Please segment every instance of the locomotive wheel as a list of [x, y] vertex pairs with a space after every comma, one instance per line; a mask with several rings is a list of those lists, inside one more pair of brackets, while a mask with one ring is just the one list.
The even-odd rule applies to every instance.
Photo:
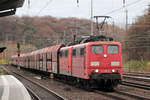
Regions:
[[89, 81], [88, 80], [84, 80], [83, 85], [84, 89], [89, 90], [87, 91], [92, 91], [92, 89]]

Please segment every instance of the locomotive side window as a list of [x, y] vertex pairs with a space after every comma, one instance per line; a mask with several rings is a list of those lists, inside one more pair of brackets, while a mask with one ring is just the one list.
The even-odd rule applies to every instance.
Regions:
[[103, 47], [100, 45], [94, 45], [96, 46], [91, 46], [91, 50], [92, 54], [102, 54], [103, 52]]
[[76, 48], [74, 49], [73, 50], [73, 56], [76, 57], [84, 56], [84, 52], [85, 48]]
[[80, 48], [80, 56], [84, 56], [84, 48]]
[[65, 57], [68, 57], [68, 50], [66, 50], [65, 53]]
[[116, 54], [120, 51], [119, 50], [117, 45], [111, 45], [107, 47], [107, 53], [110, 54]]
[[60, 51], [60, 57], [64, 58], [67, 57], [68, 57], [68, 50], [63, 50], [65, 51]]
[[76, 56], [76, 49], [73, 49], [73, 56]]

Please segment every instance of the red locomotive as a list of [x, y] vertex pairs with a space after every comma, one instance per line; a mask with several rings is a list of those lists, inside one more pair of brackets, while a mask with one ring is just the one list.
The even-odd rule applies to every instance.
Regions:
[[[38, 70], [46, 72], [48, 72], [54, 75], [54, 78], [58, 78], [73, 84], [77, 84], [88, 88], [100, 88], [102, 87], [107, 89], [111, 89], [118, 85], [118, 84], [122, 79], [122, 51], [121, 45], [119, 42], [105, 41], [99, 41], [89, 42], [91, 41], [85, 42], [85, 39], [83, 43], [83, 41], [78, 44], [68, 46], [60, 45], [52, 46], [42, 49], [29, 53], [25, 54], [21, 54], [20, 57], [16, 56], [12, 56], [11, 60], [12, 64], [26, 68]], [[86, 41], [88, 40], [87, 38]]]

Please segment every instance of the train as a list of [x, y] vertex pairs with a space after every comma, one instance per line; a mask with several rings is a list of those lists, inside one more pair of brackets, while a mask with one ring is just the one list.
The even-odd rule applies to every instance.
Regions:
[[12, 56], [11, 59], [11, 64], [17, 66], [19, 66], [23, 68], [36, 70], [50, 73], [50, 75], [52, 75], [54, 79], [59, 79], [70, 83], [74, 85], [79, 85], [86, 88], [99, 88], [112, 89], [114, 88], [121, 82], [122, 78], [122, 48], [120, 43], [118, 42], [111, 41], [107, 41], [107, 38], [103, 39], [104, 37], [100, 36], [100, 42], [94, 38], [91, 40], [95, 40], [93, 41], [89, 41], [90, 39], [85, 39], [81, 41], [78, 43], [70, 45], [64, 45], [62, 44], [51, 46], [38, 50], [29, 53], [21, 54], [20, 56], [16, 55]]

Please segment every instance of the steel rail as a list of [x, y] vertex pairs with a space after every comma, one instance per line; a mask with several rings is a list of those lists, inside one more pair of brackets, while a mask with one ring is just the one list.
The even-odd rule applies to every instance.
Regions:
[[26, 88], [28, 91], [32, 99], [33, 97], [34, 99], [32, 100], [42, 100], [37, 94], [30, 89], [31, 88], [26, 87]]
[[129, 76], [127, 75], [132, 76], [136, 76], [145, 77], [149, 77], [150, 79], [150, 73], [148, 74], [144, 73], [146, 74], [142, 73], [144, 74], [140, 73], [127, 73], [123, 75]]
[[130, 97], [135, 99], [144, 100], [150, 100], [150, 98], [144, 97], [145, 96], [141, 96], [134, 94], [132, 94], [128, 92], [119, 91], [115, 91], [116, 93]]
[[147, 77], [135, 76], [123, 75], [123, 78], [128, 79], [132, 79], [138, 81], [150, 82], [150, 77]]
[[101, 91], [95, 90], [94, 92], [105, 96], [108, 97], [109, 97], [116, 100], [127, 100], [129, 99], [125, 99], [121, 97], [113, 95], [113, 94], [106, 93]]
[[50, 93], [58, 99], [61, 100], [68, 100], [62, 96], [61, 96], [55, 92], [40, 84], [31, 80], [26, 77], [19, 74], [13, 71], [12, 73], [25, 79], [26, 80], [27, 80], [32, 83], [40, 87], [49, 93]]
[[[29, 88], [26, 86], [25, 87], [28, 91], [30, 95], [33, 100], [41, 100], [41, 98], [34, 92]], [[12, 72], [8, 70], [4, 67], [3, 68], [8, 74], [12, 74]]]
[[150, 85], [141, 84], [127, 81], [122, 81], [121, 85], [124, 85], [138, 88], [148, 90], [150, 90]]
[[[97, 90], [93, 92], [109, 97], [113, 99], [120, 100], [129, 100], [127, 99], [131, 98], [139, 100], [150, 100], [150, 98], [147, 98], [143, 96], [135, 95], [137, 94], [132, 94], [128, 92], [126, 92], [115, 90], [114, 93], [107, 93], [100, 91]], [[122, 96], [120, 95], [125, 96], [129, 97], [130, 98], [120, 97]], [[116, 96], [117, 95], [119, 96]]]
[[[56, 97], [57, 99], [62, 100], [67, 100], [67, 99], [53, 91], [44, 86], [39, 83], [35, 82], [30, 79], [28, 79], [28, 78], [13, 71], [10, 71], [4, 67], [2, 68], [7, 72], [9, 72], [7, 73], [15, 76], [19, 76], [32, 83], [40, 87], [49, 93]], [[27, 89], [31, 94], [32, 95], [34, 96], [36, 100], [41, 100], [43, 99], [39, 99], [41, 98], [34, 93], [36, 92], [33, 92], [30, 88], [26, 87]]]

